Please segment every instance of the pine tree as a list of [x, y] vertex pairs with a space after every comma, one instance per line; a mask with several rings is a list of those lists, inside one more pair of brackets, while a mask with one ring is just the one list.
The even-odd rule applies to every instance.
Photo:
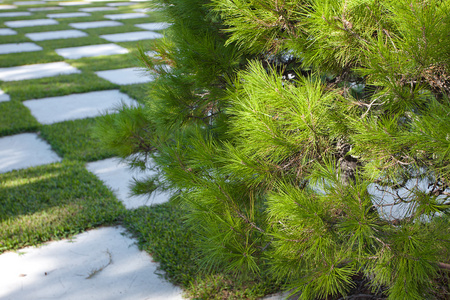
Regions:
[[450, 265], [450, 238], [449, 215], [450, 201], [450, 2], [434, 0], [167, 0], [161, 2], [172, 25], [163, 40], [152, 45], [159, 59], [148, 57], [142, 48], [140, 56], [151, 72], [160, 74], [150, 87], [149, 97], [144, 108], [126, 108], [100, 125], [98, 133], [110, 147], [122, 149], [121, 155], [130, 160], [132, 166], [148, 167], [147, 157], [153, 160], [160, 175], [137, 184], [136, 192], [149, 193], [158, 188], [176, 190], [179, 203], [188, 209], [188, 223], [195, 228], [204, 266], [243, 276], [259, 276], [269, 268], [272, 277], [282, 282], [302, 299], [326, 299], [330, 296], [346, 296], [354, 287], [356, 277], [366, 277], [374, 291], [381, 290], [391, 299], [427, 299], [449, 297], [438, 293], [438, 284], [446, 281]]

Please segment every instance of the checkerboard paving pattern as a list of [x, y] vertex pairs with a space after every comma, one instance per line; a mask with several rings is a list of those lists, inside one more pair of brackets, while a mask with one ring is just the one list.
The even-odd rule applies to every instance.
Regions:
[[[64, 156], [53, 149], [54, 141], [50, 138], [45, 139], [40, 132], [41, 126], [58, 126], [62, 122], [80, 120], [86, 118], [98, 118], [107, 113], [113, 113], [119, 105], [137, 106], [141, 100], [134, 91], [144, 89], [144, 85], [153, 80], [153, 76], [137, 67], [134, 52], [137, 45], [136, 41], [157, 39], [163, 36], [161, 31], [170, 25], [155, 17], [144, 1], [126, 1], [104, 0], [82, 1], [19, 1], [3, 0], [0, 7], [0, 173], [63, 161]], [[152, 197], [130, 197], [129, 185], [133, 177], [145, 176], [130, 172], [125, 165], [116, 158], [88, 162], [85, 168], [106, 183], [128, 209], [166, 202], [171, 195], [161, 194]], [[8, 114], [8, 107], [20, 107], [37, 126], [25, 127], [14, 127], [17, 133], [2, 129], [2, 114]], [[25, 298], [31, 290], [25, 281], [9, 295]], [[144, 285], [148, 277], [155, 277], [154, 289], [168, 284], [153, 274], [146, 274], [144, 278], [136, 278]], [[104, 299], [115, 299], [113, 295], [107, 296], [111, 282], [103, 280]], [[168, 299], [181, 299], [181, 290], [170, 287], [172, 291]], [[71, 299], [70, 291], [62, 289], [60, 299]], [[149, 257], [141, 257], [139, 251], [134, 250], [140, 258], [152, 264]], [[80, 91], [71, 93], [70, 86], [76, 86]], [[0, 276], [5, 275], [8, 270], [2, 270]], [[93, 85], [87, 78], [96, 79]], [[147, 299], [143, 295], [135, 299]], [[96, 247], [94, 240], [91, 247]]]

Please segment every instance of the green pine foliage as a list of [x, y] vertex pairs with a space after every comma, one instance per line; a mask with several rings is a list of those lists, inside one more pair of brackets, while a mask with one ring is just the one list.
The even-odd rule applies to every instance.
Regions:
[[[232, 275], [237, 279], [271, 277], [301, 299], [337, 299], [352, 294], [371, 293], [391, 299], [445, 299], [449, 298], [450, 242], [449, 218], [450, 206], [450, 2], [437, 0], [263, 0], [159, 0], [171, 25], [163, 39], [152, 45], [155, 56], [149, 56], [144, 48], [140, 49], [141, 60], [156, 77], [149, 87], [148, 99], [143, 107], [120, 109], [120, 113], [103, 119], [97, 129], [97, 136], [134, 166], [148, 169], [150, 160], [158, 175], [136, 185], [136, 192], [149, 193], [156, 189], [172, 189], [176, 194], [176, 202], [186, 210], [186, 222], [198, 244], [199, 262], [205, 269]], [[383, 193], [393, 199], [390, 203], [380, 198]]]

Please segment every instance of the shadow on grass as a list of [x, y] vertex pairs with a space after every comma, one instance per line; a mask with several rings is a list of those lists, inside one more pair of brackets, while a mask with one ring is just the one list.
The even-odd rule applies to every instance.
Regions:
[[106, 187], [92, 174], [85, 169], [82, 163], [76, 162], [63, 161], [63, 162], [0, 174], [0, 253], [5, 251], [38, 244], [51, 240], [64, 238], [93, 227], [116, 222], [124, 214], [124, 207]]

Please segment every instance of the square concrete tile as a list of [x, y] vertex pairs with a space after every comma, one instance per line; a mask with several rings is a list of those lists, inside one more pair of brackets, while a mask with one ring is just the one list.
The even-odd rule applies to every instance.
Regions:
[[54, 25], [59, 24], [59, 22], [55, 20], [51, 19], [37, 19], [33, 20], [26, 20], [10, 21], [4, 22], [5, 25], [9, 27], [15, 28], [30, 27], [39, 26]]
[[62, 7], [37, 7], [35, 8], [30, 8], [27, 10], [33, 12], [44, 11], [52, 11], [65, 9]]
[[87, 22], [71, 23], [68, 25], [74, 28], [81, 29], [87, 29], [94, 28], [109, 27], [120, 26], [124, 24], [116, 21], [94, 21], [92, 22]]
[[60, 31], [39, 32], [33, 33], [29, 33], [25, 34], [25, 36], [34, 41], [54, 40], [58, 39], [62, 39], [75, 38], [88, 36], [88, 34], [84, 32], [77, 30], [62, 30]]
[[17, 33], [17, 32], [11, 29], [7, 28], [1, 28], [0, 31], [0, 36], [12, 35], [16, 35]]
[[0, 89], [0, 102], [10, 101], [10, 96]]
[[120, 85], [125, 85], [143, 83], [149, 82], [154, 80], [153, 76], [148, 74], [144, 69], [140, 68], [123, 68], [125, 69], [120, 69], [103, 71], [95, 72], [98, 76], [113, 83]]
[[59, 2], [58, 5], [63, 6], [74, 6], [89, 5], [90, 3], [91, 2], [75, 1], [69, 1], [67, 2]]
[[31, 65], [27, 65], [15, 67], [4, 68], [0, 68], [0, 80], [5, 81], [15, 81], [33, 79], [39, 78], [50, 77], [61, 75], [77, 73], [82, 73], [78, 70], [65, 62], [52, 62], [54, 63], [37, 64]]
[[115, 34], [102, 35], [98, 36], [109, 41], [114, 42], [120, 42], [135, 41], [151, 39], [161, 38], [164, 36], [160, 34], [155, 32], [147, 31], [139, 31], [137, 32], [120, 33], [116, 34]]
[[136, 5], [136, 3], [128, 2], [114, 2], [112, 3], [107, 3], [106, 5], [111, 7], [115, 7], [128, 6]]
[[107, 55], [122, 54], [128, 53], [128, 50], [115, 44], [103, 44], [99, 45], [94, 45], [77, 47], [63, 48], [59, 49], [55, 49], [55, 51], [58, 55], [62, 56], [67, 59], [78, 59], [84, 57], [91, 57]]
[[11, 171], [15, 169], [22, 169], [34, 166], [37, 166], [61, 161], [61, 158], [57, 154], [52, 151], [50, 146], [44, 141], [39, 138], [37, 134], [33, 133], [24, 133], [21, 134], [10, 136], [0, 138], [0, 173], [3, 173]]
[[99, 91], [62, 96], [28, 100], [23, 102], [24, 105], [30, 109], [32, 115], [42, 124], [51, 124], [69, 120], [73, 120], [91, 117], [95, 117], [105, 113], [109, 113], [113, 112], [114, 107], [120, 104], [121, 102], [129, 106], [133, 106], [137, 105], [137, 102], [124, 93], [119, 92], [119, 90], [107, 90], [105, 91]]
[[133, 209], [142, 206], [149, 206], [166, 202], [170, 199], [170, 193], [156, 193], [150, 196], [130, 196], [131, 191], [130, 186], [133, 182], [133, 178], [139, 179], [147, 176], [151, 176], [156, 173], [147, 170], [145, 173], [130, 170], [127, 164], [122, 162], [116, 158], [111, 158], [105, 160], [88, 163], [86, 167], [88, 170], [94, 174], [108, 186], [114, 192], [116, 196], [124, 205], [128, 209]]
[[16, 9], [17, 7], [18, 6], [10, 5], [0, 5], [0, 10]]
[[76, 12], [72, 13], [67, 13], [49, 14], [45, 15], [49, 18], [67, 18], [84, 17], [91, 16], [91, 14], [84, 12]]
[[22, 6], [27, 5], [37, 5], [46, 4], [46, 2], [44, 1], [17, 1], [12, 4]]
[[24, 52], [28, 52], [41, 51], [43, 48], [33, 43], [14, 43], [12, 44], [0, 44], [0, 54], [19, 53]]
[[87, 12], [91, 12], [108, 11], [114, 11], [118, 9], [114, 7], [89, 7], [87, 8], [80, 8], [79, 11]]
[[25, 16], [29, 16], [32, 14], [29, 12], [9, 12], [5, 13], [0, 13], [0, 17], [18, 17]]
[[131, 237], [122, 226], [99, 228], [82, 233], [69, 240], [54, 241], [39, 247], [28, 247], [16, 252], [8, 252], [0, 255], [0, 298], [4, 300], [35, 300], [40, 299], [71, 300], [182, 300], [182, 289], [166, 281], [159, 275], [161, 271], [157, 269], [158, 264], [154, 262], [149, 254], [138, 249], [137, 241]]
[[133, 9], [133, 11], [141, 13], [153, 12], [157, 11], [161, 11], [163, 9], [157, 8], [139, 8], [137, 9]]
[[155, 23], [151, 23], [135, 24], [136, 27], [147, 30], [162, 30], [167, 29], [171, 25], [170, 23], [162, 22], [157, 22]]
[[148, 17], [148, 15], [143, 13], [123, 13], [125, 14], [120, 14], [104, 15], [104, 19], [105, 18], [113, 20], [128, 19], [140, 18], [144, 18]]

